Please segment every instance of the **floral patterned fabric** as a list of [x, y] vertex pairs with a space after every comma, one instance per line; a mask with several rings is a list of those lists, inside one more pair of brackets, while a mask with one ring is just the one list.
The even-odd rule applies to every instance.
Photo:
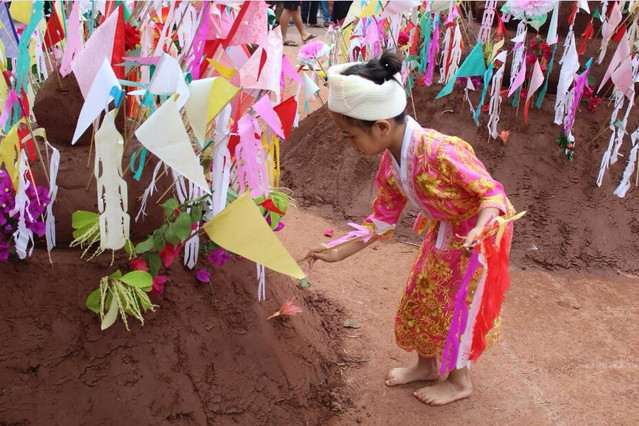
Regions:
[[[399, 346], [407, 350], [415, 350], [423, 357], [440, 357], [447, 337], [454, 308], [454, 300], [469, 264], [469, 256], [465, 255], [462, 245], [464, 236], [476, 225], [479, 210], [489, 207], [496, 207], [504, 217], [512, 217], [516, 212], [505, 194], [502, 185], [491, 177], [482, 163], [477, 159], [471, 146], [459, 138], [442, 134], [430, 129], [423, 129], [409, 116], [403, 143], [401, 163], [397, 161], [388, 150], [383, 155], [376, 178], [377, 196], [373, 204], [373, 213], [364, 222], [370, 226], [373, 218], [394, 225], [399, 219], [402, 210], [409, 199], [420, 211], [414, 229], [418, 231], [426, 231], [397, 311], [395, 325], [396, 340]], [[487, 344], [494, 343], [498, 339], [499, 318], [487, 336]], [[471, 283], [471, 290], [467, 301], [469, 305], [482, 272], [480, 267], [475, 274]], [[512, 224], [508, 224], [506, 243], [509, 251], [512, 235]]]

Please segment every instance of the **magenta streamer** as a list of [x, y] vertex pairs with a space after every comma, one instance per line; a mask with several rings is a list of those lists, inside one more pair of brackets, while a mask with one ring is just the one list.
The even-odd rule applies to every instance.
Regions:
[[460, 339], [465, 330], [466, 324], [468, 320], [468, 307], [466, 303], [471, 279], [480, 264], [478, 250], [474, 250], [471, 256], [470, 261], [463, 280], [455, 298], [455, 306], [449, 331], [445, 344], [442, 356], [440, 372], [442, 375], [455, 369], [456, 363], [458, 356]]
[[424, 77], [424, 84], [427, 86], [431, 86], [432, 82], [436, 60], [436, 58], [439, 52], [439, 21], [436, 21], [434, 27], [432, 39], [428, 48], [428, 62], [426, 71]]
[[11, 113], [15, 104], [20, 102], [19, 97], [16, 91], [12, 89], [9, 92], [7, 97], [1, 114], [0, 115], [0, 128], [4, 127], [4, 126], [8, 120]]
[[566, 120], [564, 128], [564, 134], [568, 135], [571, 129], [574, 122], [576, 112], [578, 107], [579, 107], [586, 83], [587, 83], [590, 68], [587, 68], [577, 79], [575, 85], [575, 92], [574, 97], [569, 114]]
[[201, 12], [200, 25], [191, 43], [193, 47], [193, 59], [189, 65], [189, 70], [191, 73], [193, 80], [200, 79], [200, 66], [201, 62], [204, 57], [204, 50], [207, 38], [208, 31], [210, 24], [209, 8], [210, 6], [210, 2], [206, 2]]

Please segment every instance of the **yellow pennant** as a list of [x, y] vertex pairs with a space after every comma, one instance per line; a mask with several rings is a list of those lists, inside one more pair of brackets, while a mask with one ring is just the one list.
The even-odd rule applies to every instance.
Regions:
[[298, 279], [304, 278], [305, 274], [268, 225], [248, 192], [242, 195], [202, 227], [210, 238], [210, 239], [220, 246], [232, 252], [271, 269]]
[[4, 165], [4, 166], [12, 181], [13, 186], [16, 191], [18, 190], [19, 181], [18, 177], [19, 173], [20, 151], [20, 147], [18, 135], [18, 126], [22, 123], [24, 119], [22, 119], [12, 127], [6, 136], [2, 140], [0, 143], [0, 166]]
[[229, 80], [235, 75], [236, 71], [236, 70], [210, 58], [207, 58], [207, 60], [220, 74], [222, 76]]

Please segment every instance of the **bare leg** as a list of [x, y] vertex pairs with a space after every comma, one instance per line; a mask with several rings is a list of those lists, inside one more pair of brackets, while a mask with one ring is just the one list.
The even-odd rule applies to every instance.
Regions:
[[301, 17], [301, 12], [299, 7], [294, 11], [293, 10], [292, 15], [293, 21], [301, 36], [303, 42], [308, 38], [309, 34], [305, 31]]
[[413, 393], [419, 400], [429, 405], [443, 405], [468, 397], [472, 392], [472, 385], [470, 380], [468, 367], [460, 369], [456, 369], [450, 372], [446, 380], [433, 386], [422, 388]]
[[283, 9], [280, 18], [280, 27], [283, 41], [287, 41], [287, 31], [291, 16], [291, 11], [288, 9]]
[[385, 382], [387, 386], [394, 386], [408, 383], [416, 381], [431, 381], [439, 379], [439, 374], [437, 370], [437, 362], [436, 358], [425, 358], [418, 355], [418, 358], [416, 364], [410, 367], [400, 368], [395, 368], [390, 371]]

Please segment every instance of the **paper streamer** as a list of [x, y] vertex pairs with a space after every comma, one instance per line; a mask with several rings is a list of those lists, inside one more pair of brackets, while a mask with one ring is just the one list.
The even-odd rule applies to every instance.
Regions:
[[487, 268], [485, 257], [481, 254], [479, 254], [479, 262], [483, 267], [481, 276], [479, 279], [471, 304], [465, 329], [460, 339], [457, 359], [456, 362], [456, 368], [459, 369], [466, 367], [470, 365], [470, 354], [472, 345], [474, 328], [476, 324], [476, 320], [480, 310], [485, 285]]
[[26, 227], [26, 220], [27, 216], [32, 220], [37, 219], [32, 217], [29, 212], [30, 201], [26, 191], [28, 187], [32, 185], [30, 181], [27, 177], [29, 167], [27, 161], [27, 157], [23, 151], [18, 159], [19, 163], [18, 186], [16, 190], [15, 203], [14, 207], [8, 214], [14, 217], [18, 212], [18, 221], [17, 228], [13, 235], [16, 253], [20, 259], [24, 259], [32, 254], [34, 244], [33, 239], [33, 234], [31, 230]]
[[122, 177], [122, 161], [124, 142], [122, 136], [118, 131], [115, 125], [116, 110], [112, 110], [105, 115], [100, 128], [95, 135], [95, 165], [94, 172], [97, 184], [98, 205], [101, 249], [117, 250], [123, 247], [129, 238], [130, 217], [127, 212], [128, 206], [127, 183]]
[[564, 116], [567, 112], [568, 100], [568, 92], [573, 80], [575, 74], [579, 68], [578, 56], [575, 43], [574, 33], [571, 26], [564, 44], [564, 50], [562, 58], [559, 62], [562, 66], [559, 77], [555, 105], [555, 116], [554, 123], [560, 125], [563, 121]]
[[258, 283], [258, 301], [266, 300], [266, 276], [265, 269], [264, 265], [257, 263], [256, 268]]
[[622, 179], [619, 185], [614, 192], [614, 194], [621, 198], [625, 197], [625, 196], [631, 185], [630, 183], [630, 179], [632, 175], [635, 170], [638, 156], [639, 152], [639, 126], [631, 136], [632, 145], [633, 145], [628, 157], [628, 162], [626, 167], [624, 171]]
[[138, 213], [135, 218], [135, 222], [137, 222], [141, 216], [147, 216], [146, 211], [146, 207], [148, 202], [148, 198], [154, 194], [157, 189], [156, 184], [157, 176], [163, 164], [162, 160], [158, 162], [155, 167], [150, 183], [145, 190], [142, 197]]
[[216, 122], [213, 156], [212, 172], [212, 217], [221, 212], [226, 206], [227, 194], [230, 181], [231, 159], [231, 155], [228, 146], [229, 124], [231, 113], [231, 106], [227, 105], [217, 117]]
[[495, 9], [497, 5], [497, 0], [487, 0], [485, 3], [485, 7], [481, 25], [478, 35], [478, 39], [484, 44], [489, 40], [495, 15]]
[[238, 129], [240, 141], [235, 150], [238, 161], [236, 161], [237, 167], [238, 181], [240, 189], [238, 193], [243, 193], [248, 190], [252, 197], [256, 198], [268, 192], [268, 177], [262, 144], [260, 139], [254, 135], [262, 133], [261, 132], [255, 118], [245, 114], [238, 123]]
[[498, 137], [497, 126], [500, 116], [500, 110], [502, 99], [500, 95], [503, 77], [505, 70], [505, 66], [506, 52], [502, 52], [496, 57], [496, 61], [500, 61], [501, 64], [493, 76], [491, 86], [491, 93], [489, 103], [489, 118], [487, 126], [490, 136], [494, 139]]
[[51, 150], [49, 173], [50, 185], [48, 194], [50, 201], [47, 207], [47, 213], [45, 225], [45, 233], [47, 245], [47, 249], [49, 252], [56, 246], [56, 236], [55, 219], [53, 211], [53, 206], [57, 196], [58, 187], [57, 182], [57, 178], [60, 160], [60, 152], [46, 141], [46, 147]]

